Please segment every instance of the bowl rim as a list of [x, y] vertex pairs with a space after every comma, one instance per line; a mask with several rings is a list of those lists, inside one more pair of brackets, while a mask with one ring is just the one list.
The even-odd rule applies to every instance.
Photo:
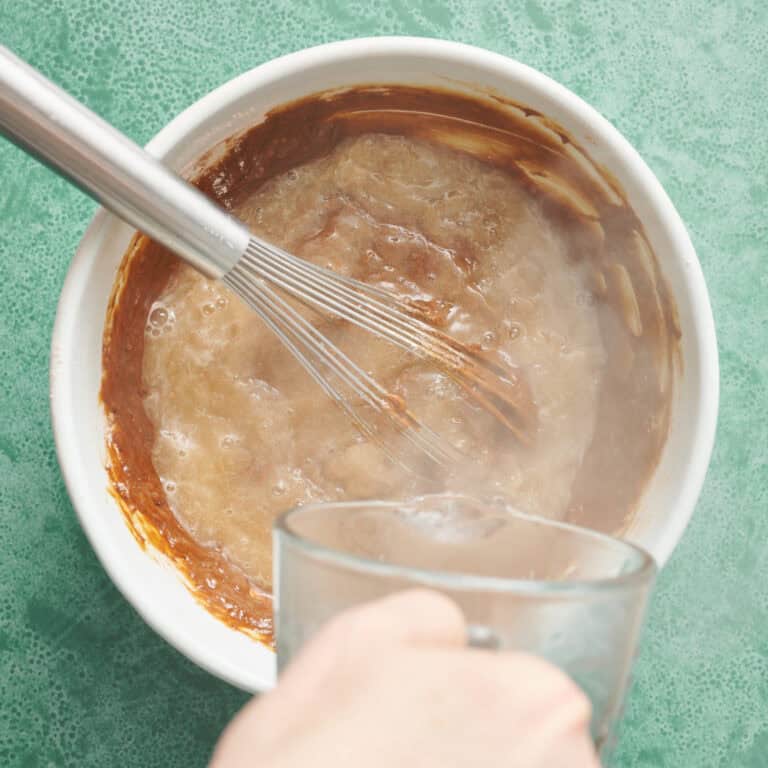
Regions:
[[[494, 70], [511, 82], [523, 82], [590, 126], [590, 130], [626, 164], [647, 197], [654, 200], [674, 245], [673, 252], [686, 268], [687, 286], [695, 318], [695, 343], [701, 366], [698, 396], [702, 405], [692, 428], [691, 451], [674, 513], [670, 515], [654, 556], [662, 566], [682, 536], [702, 488], [714, 444], [719, 400], [719, 369], [714, 320], [701, 267], [679, 214], [654, 174], [620, 132], [594, 108], [564, 86], [527, 65], [503, 55], [463, 43], [419, 37], [391, 36], [343, 40], [296, 51], [266, 62], [222, 84], [181, 112], [154, 136], [145, 147], [151, 154], [161, 157], [173, 149], [181, 139], [224, 108], [270, 82], [306, 71], [320, 65], [363, 59], [372, 56], [421, 57]], [[157, 633], [195, 663], [226, 681], [249, 690], [265, 690], [273, 683], [268, 673], [245, 670], [223, 654], [214, 652], [143, 593], [133, 577], [131, 569], [113, 551], [101, 535], [96, 504], [88, 488], [88, 469], [77, 461], [78, 428], [70, 404], [73, 400], [72, 378], [68, 371], [76, 363], [61, 352], [75, 348], [77, 332], [76, 322], [78, 290], [89, 274], [89, 245], [112, 215], [99, 207], [82, 237], [68, 270], [60, 296], [51, 341], [50, 387], [51, 419], [59, 465], [79, 522], [100, 562], [119, 591]]]

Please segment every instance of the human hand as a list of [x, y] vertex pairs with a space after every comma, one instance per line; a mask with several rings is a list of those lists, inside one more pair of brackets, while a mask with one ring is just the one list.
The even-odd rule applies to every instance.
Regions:
[[405, 592], [351, 610], [335, 618], [312, 639], [285, 671], [276, 689], [246, 706], [229, 725], [218, 744], [209, 768], [391, 768], [396, 765], [430, 768], [600, 768], [589, 734], [590, 703], [573, 682], [556, 668], [532, 656], [466, 648], [466, 624], [457, 606], [439, 593], [418, 590]]

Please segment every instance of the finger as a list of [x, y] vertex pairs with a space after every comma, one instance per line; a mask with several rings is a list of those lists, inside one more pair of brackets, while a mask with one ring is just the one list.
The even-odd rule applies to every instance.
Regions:
[[427, 590], [415, 589], [398, 593], [348, 609], [330, 620], [301, 650], [283, 674], [283, 681], [293, 678], [299, 672], [320, 678], [342, 658], [348, 662], [400, 647], [456, 648], [466, 645], [466, 625], [463, 615], [457, 605], [443, 594]]
[[466, 644], [466, 626], [463, 615], [455, 603], [440, 593], [427, 590], [416, 589], [397, 593], [350, 609], [336, 616], [305, 645], [282, 673], [280, 685], [271, 697], [278, 694], [282, 702], [294, 700], [298, 706], [301, 700], [313, 695], [325, 695], [327, 681], [332, 681], [338, 691], [348, 676], [355, 686], [359, 685], [360, 669], [370, 668], [372, 659], [400, 648], [416, 647], [433, 648], [460, 648]]
[[416, 647], [435, 647], [448, 648], [465, 646], [467, 641], [467, 627], [463, 614], [456, 603], [443, 594], [425, 589], [413, 589], [393, 594], [346, 611], [332, 620], [323, 632], [336, 642], [342, 641], [344, 645], [363, 644], [370, 649], [398, 644]]

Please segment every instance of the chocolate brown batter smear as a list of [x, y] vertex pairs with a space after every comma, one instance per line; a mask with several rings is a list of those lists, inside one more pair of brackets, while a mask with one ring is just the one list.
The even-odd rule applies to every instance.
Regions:
[[[587, 279], [588, 286], [571, 299], [594, 309], [607, 358], [599, 385], [594, 430], [571, 488], [566, 519], [613, 533], [625, 527], [659, 458], [667, 434], [678, 331], [671, 299], [637, 220], [618, 189], [558, 127], [534, 111], [513, 105], [482, 101], [446, 91], [383, 86], [321, 94], [273, 111], [262, 124], [230, 140], [222, 158], [207, 167], [203, 157], [196, 184], [208, 195], [246, 219], [250, 199], [256, 199], [267, 182], [296, 167], [328, 157], [368, 135], [396, 137], [469, 156], [508, 175], [534, 201], [567, 248], [567, 258]], [[174, 514], [152, 458], [157, 434], [146, 410], [145, 334], [151, 309], [173, 280], [184, 280], [184, 269], [171, 253], [139, 235], [123, 262], [109, 310], [104, 341], [102, 397], [110, 425], [109, 456], [113, 490], [138, 541], [154, 546], [171, 559], [185, 576], [194, 594], [218, 617], [264, 641], [271, 642], [271, 599], [266, 578], [249, 578], [219, 546], [206, 546], [196, 540]], [[469, 279], [482, 271], [475, 242], [451, 241], [456, 262]], [[410, 266], [418, 272], [429, 268], [424, 260]]]

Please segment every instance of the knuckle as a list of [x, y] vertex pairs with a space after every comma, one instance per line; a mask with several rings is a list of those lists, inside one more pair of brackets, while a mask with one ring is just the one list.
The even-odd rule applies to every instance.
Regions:
[[398, 609], [404, 614], [419, 620], [443, 626], [455, 627], [462, 631], [465, 621], [461, 611], [454, 601], [441, 593], [423, 588], [415, 588], [398, 594], [390, 598], [392, 607]]
[[374, 645], [381, 646], [383, 641], [388, 644], [414, 644], [429, 643], [452, 638], [458, 643], [464, 638], [464, 618], [458, 606], [451, 600], [442, 594], [425, 589], [414, 589], [391, 595], [385, 598], [351, 608], [330, 621], [326, 629], [327, 633], [346, 646]]
[[569, 730], [579, 730], [584, 728], [590, 723], [592, 716], [592, 705], [588, 697], [580, 687], [569, 677], [563, 672], [557, 670], [557, 677], [553, 678], [551, 695], [553, 696], [553, 701], [565, 728]]
[[588, 697], [576, 684], [569, 680], [569, 685], [563, 688], [563, 706], [567, 714], [566, 718], [570, 725], [576, 728], [581, 728], [586, 726], [590, 722], [592, 715], [592, 706]]
[[325, 633], [329, 640], [339, 645], [356, 645], [378, 635], [381, 623], [375, 614], [367, 610], [367, 606], [358, 606], [347, 610], [331, 619], [326, 626]]

